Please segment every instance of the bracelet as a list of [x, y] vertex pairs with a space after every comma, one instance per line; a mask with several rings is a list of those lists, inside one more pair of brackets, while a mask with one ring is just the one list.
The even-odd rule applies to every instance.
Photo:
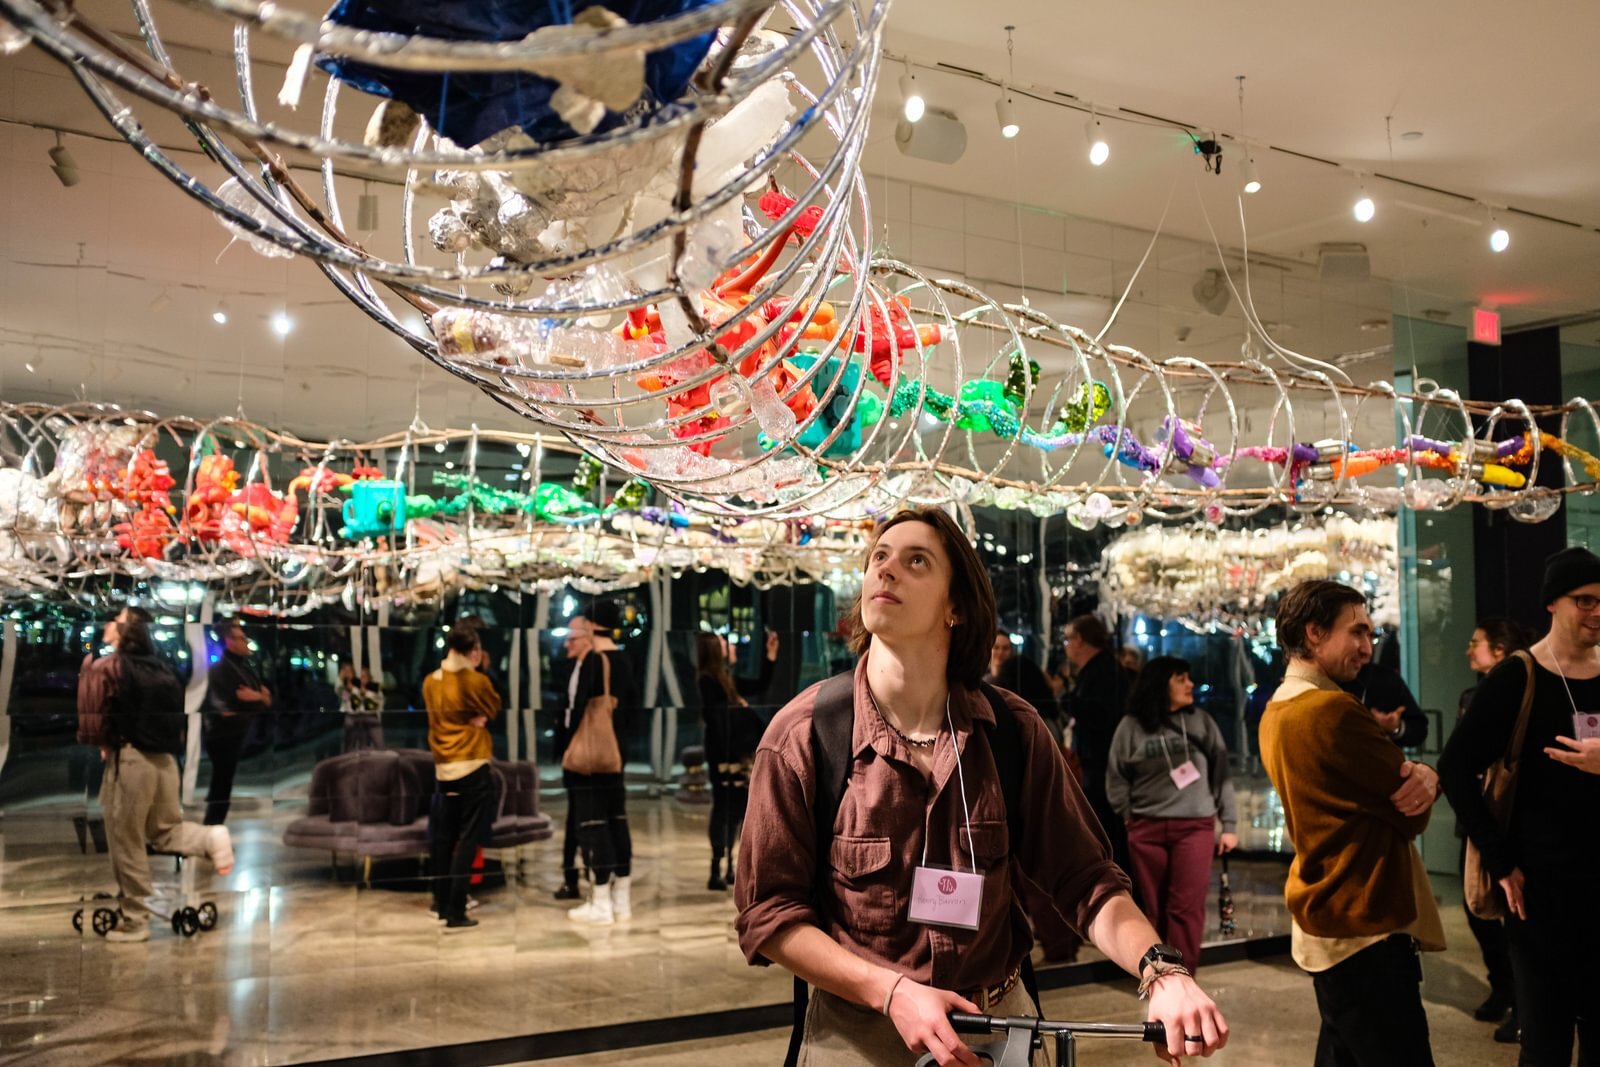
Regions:
[[1153, 962], [1150, 966], [1150, 973], [1140, 980], [1138, 991], [1138, 999], [1148, 999], [1151, 989], [1156, 981], [1164, 977], [1175, 975], [1191, 976], [1191, 972], [1180, 964]]
[[899, 984], [905, 978], [904, 974], [898, 974], [886, 994], [882, 1010], [882, 1014], [887, 1017], [889, 1013], [890, 1004], [893, 995]]

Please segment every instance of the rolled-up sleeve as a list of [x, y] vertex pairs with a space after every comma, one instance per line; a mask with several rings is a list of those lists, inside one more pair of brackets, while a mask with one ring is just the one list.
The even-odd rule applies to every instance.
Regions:
[[[750, 778], [748, 807], [742, 834], [734, 892], [739, 911], [736, 930], [740, 946], [750, 964], [765, 965], [770, 963], [759, 950], [776, 935], [795, 924], [822, 925], [814, 902], [817, 861], [813, 805], [815, 786], [809, 768], [797, 756], [777, 719], [758, 749]], [[809, 737], [809, 715], [803, 722]]]
[[[1113, 862], [1110, 843], [1073, 775], [1068, 772], [1065, 761], [1036, 713], [1016, 716], [1029, 757], [1020, 795], [1030, 801], [1024, 805], [1020, 847], [1014, 849], [1023, 876], [1038, 885], [1053, 901], [1062, 919], [1081, 934], [1085, 932], [1102, 906], [1115, 895], [1132, 891], [1128, 876]], [[1013, 708], [1027, 706], [1012, 700]]]

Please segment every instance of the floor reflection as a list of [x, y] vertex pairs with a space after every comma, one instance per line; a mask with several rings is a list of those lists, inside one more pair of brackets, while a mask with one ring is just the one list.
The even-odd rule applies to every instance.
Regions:
[[[40, 807], [7, 814], [0, 826], [0, 1058], [19, 1063], [184, 1063], [275, 1064], [502, 1037], [786, 1002], [791, 992], [786, 974], [746, 966], [732, 935], [732, 895], [705, 890], [707, 807], [639, 794], [629, 798], [635, 839], [634, 920], [610, 928], [579, 928], [563, 918], [567, 907], [550, 896], [559, 883], [559, 838], [504, 854], [477, 888], [479, 929], [450, 937], [426, 913], [429, 899], [417, 860], [377, 862], [370, 887], [358, 885], [360, 864], [282, 845], [282, 828], [304, 810], [295, 797], [239, 804], [231, 821], [237, 859], [235, 874], [218, 881], [202, 861], [190, 874], [191, 901], [212, 900], [220, 912], [216, 930], [184, 938], [157, 922], [149, 943], [117, 945], [73, 930], [71, 913], [113, 886], [106, 856], [81, 851], [70, 812]], [[1234, 863], [1233, 890], [1240, 937], [1284, 932], [1281, 861]], [[185, 881], [170, 858], [151, 859], [160, 892], [178, 895]], [[1214, 933], [1218, 921], [1214, 878], [1208, 917]], [[561, 826], [561, 797], [546, 805]]]

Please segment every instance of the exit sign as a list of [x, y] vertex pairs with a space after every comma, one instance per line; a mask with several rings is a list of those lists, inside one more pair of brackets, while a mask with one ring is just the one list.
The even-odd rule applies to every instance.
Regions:
[[1500, 319], [1498, 312], [1482, 309], [1473, 309], [1470, 340], [1476, 343], [1497, 346], [1501, 344]]

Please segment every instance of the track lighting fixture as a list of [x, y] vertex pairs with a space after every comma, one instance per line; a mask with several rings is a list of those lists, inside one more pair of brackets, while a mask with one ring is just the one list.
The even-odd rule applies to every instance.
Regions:
[[285, 312], [280, 311], [272, 316], [271, 323], [273, 329], [279, 336], [287, 336], [291, 331], [293, 327], [292, 321]]
[[228, 317], [227, 308], [225, 302], [219, 301], [211, 315], [213, 322], [219, 325], [225, 325], [228, 321]]
[[1246, 157], [1243, 166], [1243, 192], [1247, 194], [1253, 194], [1259, 191], [1262, 185], [1255, 159], [1252, 152], [1247, 148]]
[[1102, 125], [1096, 113], [1091, 107], [1091, 118], [1085, 126], [1085, 133], [1089, 148], [1088, 157], [1091, 165], [1098, 167], [1104, 164], [1109, 158], [1110, 150]]
[[1371, 221], [1375, 215], [1375, 204], [1373, 200], [1366, 192], [1364, 186], [1364, 180], [1358, 174], [1358, 180], [1360, 188], [1360, 196], [1353, 206], [1353, 215], [1358, 222], [1363, 223]]
[[1013, 33], [1016, 26], [1006, 25], [1008, 61], [1008, 80], [1002, 84], [1000, 96], [996, 103], [996, 113], [1002, 136], [1007, 139], [1015, 138], [1021, 130], [1015, 116], [1008, 88], [1014, 79], [1014, 46]]
[[996, 102], [996, 113], [1002, 136], [1008, 139], [1015, 138], [1020, 131], [1020, 127], [1016, 121], [1011, 101], [1006, 96], [1004, 88], [1002, 86], [1002, 95]]
[[915, 77], [907, 58], [904, 72], [900, 78], [899, 83], [903, 104], [903, 117], [907, 122], [915, 123], [921, 120], [926, 110], [925, 100], [918, 90]]
[[63, 145], [61, 131], [55, 131], [55, 146], [47, 151], [52, 161], [51, 168], [60, 183], [65, 187], [72, 187], [79, 183], [81, 177], [75, 160], [68, 149]]
[[1491, 232], [1489, 239], [1489, 246], [1494, 253], [1504, 252], [1509, 247], [1510, 239], [1509, 232], [1498, 223], [1492, 212], [1490, 218]]
[[[1261, 183], [1253, 152], [1249, 142], [1245, 139], [1244, 144], [1245, 155], [1242, 189], [1245, 194], [1254, 194], [1260, 190]], [[1238, 84], [1239, 120], [1240, 138], [1244, 138], [1245, 125], [1244, 118], [1244, 75], [1237, 75], [1236, 79]]]

